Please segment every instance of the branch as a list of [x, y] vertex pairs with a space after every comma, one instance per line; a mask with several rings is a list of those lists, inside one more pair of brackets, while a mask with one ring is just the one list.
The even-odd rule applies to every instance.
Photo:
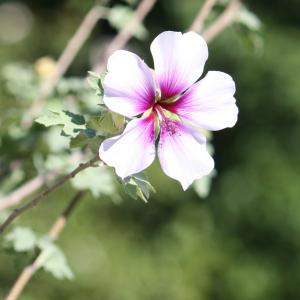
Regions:
[[[32, 264], [25, 267], [15, 282], [9, 293], [5, 299], [6, 300], [16, 300], [20, 295], [27, 284], [38, 269], [40, 265], [40, 263], [43, 259], [44, 253], [42, 250], [35, 258]], [[49, 240], [56, 240], [65, 226], [68, 219], [70, 215], [74, 210], [76, 208], [84, 193], [84, 192], [80, 191], [74, 196], [68, 204], [62, 213], [56, 220], [53, 224], [48, 233]]]
[[216, 20], [203, 34], [204, 39], [209, 43], [211, 41], [222, 31], [228, 26], [231, 24], [234, 19], [234, 17], [241, 4], [240, 0], [231, 0], [228, 5], [224, 11]]
[[0, 235], [5, 230], [7, 226], [11, 223], [20, 215], [24, 212], [34, 207], [44, 199], [47, 195], [56, 190], [63, 185], [72, 178], [74, 177], [80, 172], [94, 165], [94, 163], [98, 161], [99, 157], [97, 156], [85, 163], [82, 163], [75, 169], [70, 173], [66, 175], [59, 180], [53, 185], [42, 192], [35, 197], [33, 199], [22, 206], [13, 210], [12, 212], [7, 218], [0, 226]]
[[202, 30], [205, 19], [206, 19], [214, 5], [216, 1], [217, 0], [206, 0], [202, 6], [192, 24], [189, 29], [189, 31], [199, 32]]
[[48, 181], [52, 180], [58, 175], [58, 171], [50, 171], [50, 172], [44, 175], [39, 175], [27, 182], [23, 185], [17, 189], [1, 199], [0, 200], [0, 212], [8, 208], [16, 205], [20, 203], [24, 198], [28, 196], [41, 187]]
[[137, 8], [134, 13], [132, 19], [128, 23], [116, 36], [111, 42], [105, 51], [103, 59], [94, 67], [94, 71], [100, 73], [104, 71], [106, 66], [107, 60], [112, 53], [117, 50], [121, 48], [131, 39], [134, 28], [137, 24], [141, 23], [146, 16], [150, 11], [154, 5], [157, 0], [142, 0]]
[[98, 5], [94, 5], [86, 15], [82, 22], [73, 36], [69, 41], [66, 47], [59, 58], [54, 71], [52, 75], [41, 87], [40, 92], [38, 96], [33, 102], [31, 107], [28, 112], [24, 117], [22, 121], [22, 126], [30, 127], [32, 124], [34, 116], [39, 112], [42, 106], [44, 101], [53, 91], [57, 83], [67, 70], [79, 51], [90, 35], [93, 29], [97, 23], [99, 19], [104, 17], [107, 13], [107, 9]]

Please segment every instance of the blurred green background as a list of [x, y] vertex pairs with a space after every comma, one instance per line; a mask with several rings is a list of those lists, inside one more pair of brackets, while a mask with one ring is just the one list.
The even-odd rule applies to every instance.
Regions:
[[[105, 196], [96, 199], [88, 193], [70, 220], [58, 242], [64, 252], [75, 275], [73, 280], [57, 280], [44, 271], [38, 271], [20, 298], [26, 300], [58, 299], [153, 300], [295, 300], [300, 299], [300, 161], [299, 157], [300, 115], [300, 5], [299, 0], [273, 1], [251, 0], [243, 2], [263, 21], [260, 37], [264, 44], [253, 47], [238, 26], [229, 27], [209, 45], [210, 55], [205, 71], [219, 70], [232, 74], [237, 86], [236, 98], [240, 111], [238, 123], [234, 128], [215, 133], [213, 137], [217, 175], [213, 180], [209, 197], [200, 199], [193, 189], [183, 192], [179, 184], [165, 176], [156, 162], [149, 170], [148, 175], [157, 192], [151, 196], [148, 204], [128, 198], [120, 188], [121, 201], [113, 201]], [[57, 58], [93, 2], [89, 0], [29, 0], [20, 2], [0, 1], [0, 67], [16, 62], [33, 64], [42, 56]], [[144, 23], [149, 33], [144, 41], [133, 39], [128, 46], [152, 64], [148, 45], [158, 33], [165, 30], [185, 30], [190, 24], [202, 2], [195, 0], [164, 0], [158, 2]], [[12, 140], [7, 135], [7, 119], [13, 119], [22, 105], [7, 90], [2, 78], [0, 91], [1, 179], [5, 178], [3, 171], [6, 163], [20, 157], [24, 159], [26, 179], [32, 178], [36, 172], [32, 168], [32, 151], [37, 145], [27, 140]], [[37, 208], [28, 212], [15, 223], [30, 226], [37, 232], [45, 233], [70, 197], [75, 191], [68, 185], [60, 191], [54, 193]], [[66, 75], [84, 77], [95, 61], [103, 42], [116, 32], [106, 21], [101, 20]], [[6, 294], [19, 273], [32, 256], [17, 255], [4, 250], [0, 252], [0, 298]], [[26, 13], [25, 21], [15, 28], [1, 16], [3, 5], [8, 3], [22, 5]], [[38, 125], [34, 135], [42, 131]]]

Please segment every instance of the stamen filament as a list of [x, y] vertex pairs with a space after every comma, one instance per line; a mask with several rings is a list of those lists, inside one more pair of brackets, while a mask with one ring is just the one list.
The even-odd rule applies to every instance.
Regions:
[[154, 109], [160, 121], [162, 121], [167, 119], [167, 117], [164, 112], [161, 106], [157, 104], [154, 107]]

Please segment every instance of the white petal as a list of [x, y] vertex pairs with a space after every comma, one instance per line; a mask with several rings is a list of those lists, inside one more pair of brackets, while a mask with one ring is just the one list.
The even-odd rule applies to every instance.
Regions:
[[124, 178], [128, 176], [139, 172], [147, 168], [153, 161], [155, 157], [155, 146], [154, 141], [155, 137], [154, 128], [154, 120], [152, 116], [141, 119], [137, 119], [130, 121], [121, 135], [107, 139], [101, 144], [99, 151], [100, 159], [110, 166], [114, 167], [117, 174], [122, 178]]
[[212, 171], [214, 167], [214, 162], [212, 158], [206, 150], [205, 137], [199, 133], [177, 122], [169, 121], [165, 127], [162, 123], [160, 139], [158, 147], [158, 155], [162, 169], [168, 176], [177, 180], [180, 182], [185, 191], [192, 183], [196, 179], [198, 179]]
[[153, 78], [149, 67], [136, 55], [128, 51], [121, 50], [117, 51], [109, 58], [107, 68], [109, 73], [105, 76], [104, 83], [104, 95], [103, 100], [109, 109], [122, 115], [130, 117], [143, 113], [146, 110], [154, 103], [155, 97], [155, 87]]
[[192, 85], [201, 75], [203, 71], [204, 65], [208, 57], [208, 50], [206, 42], [198, 33], [190, 32], [183, 34], [179, 32], [166, 31], [157, 36], [151, 44], [151, 51], [153, 56], [156, 75], [157, 75], [157, 80], [161, 90], [164, 99], [174, 96], [182, 92]]
[[212, 71], [207, 74], [205, 78], [201, 80], [188, 89], [180, 99], [169, 106], [168, 109], [178, 114], [182, 119], [186, 120], [194, 125], [210, 130], [220, 130], [229, 127], [233, 127], [237, 121], [238, 109], [235, 103], [236, 101], [234, 97], [235, 89], [235, 84], [231, 77], [225, 73], [216, 71]]

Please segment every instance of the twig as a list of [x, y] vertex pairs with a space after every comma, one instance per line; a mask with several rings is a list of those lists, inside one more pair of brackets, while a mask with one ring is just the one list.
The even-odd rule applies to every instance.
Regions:
[[[35, 273], [40, 267], [40, 263], [44, 258], [44, 253], [42, 250], [35, 258], [33, 262], [29, 265], [25, 267], [15, 282], [9, 293], [4, 300], [15, 300], [19, 297], [22, 292], [24, 288]], [[70, 215], [74, 210], [83, 196], [84, 192], [80, 191], [73, 197], [66, 207], [62, 213], [56, 220], [53, 224], [48, 233], [49, 240], [56, 240], [65, 226], [68, 219]]]
[[228, 5], [224, 11], [217, 19], [203, 34], [204, 39], [209, 43], [211, 41], [223, 30], [232, 23], [233, 20], [235, 15], [241, 4], [240, 0], [231, 0]]
[[66, 175], [60, 179], [53, 185], [50, 187], [46, 189], [35, 197], [33, 199], [22, 206], [13, 210], [12, 212], [7, 218], [0, 226], [0, 235], [5, 230], [8, 225], [14, 221], [14, 219], [29, 209], [34, 207], [39, 203], [50, 193], [56, 190], [69, 180], [74, 177], [80, 172], [92, 166], [93, 166], [93, 164], [99, 160], [98, 156], [95, 157], [86, 163], [82, 163], [75, 169], [70, 173]]
[[94, 67], [94, 71], [100, 73], [104, 70], [108, 59], [111, 54], [115, 51], [123, 47], [130, 39], [135, 26], [143, 21], [143, 20], [150, 11], [154, 5], [157, 0], [142, 0], [137, 8], [134, 13], [132, 19], [128, 23], [116, 36], [110, 43], [105, 51], [102, 61]]
[[31, 107], [28, 112], [24, 117], [22, 121], [22, 126], [30, 127], [32, 124], [34, 116], [39, 112], [43, 104], [45, 98], [49, 96], [52, 92], [60, 78], [63, 76], [78, 53], [81, 48], [88, 38], [99, 19], [104, 17], [107, 13], [107, 9], [98, 5], [93, 6], [85, 17], [75, 33], [68, 43], [66, 47], [59, 58], [54, 71], [52, 75], [41, 87], [40, 92], [38, 96], [33, 102]]
[[28, 196], [41, 187], [48, 181], [50, 181], [54, 179], [58, 174], [58, 172], [54, 171], [50, 171], [50, 172], [44, 175], [39, 175], [27, 182], [23, 185], [8, 195], [0, 199], [0, 212], [8, 208], [16, 205], [20, 203], [24, 198]]
[[206, 0], [202, 6], [192, 24], [189, 29], [189, 31], [192, 31], [199, 32], [202, 30], [205, 19], [206, 19], [214, 5], [216, 1], [217, 0]]

